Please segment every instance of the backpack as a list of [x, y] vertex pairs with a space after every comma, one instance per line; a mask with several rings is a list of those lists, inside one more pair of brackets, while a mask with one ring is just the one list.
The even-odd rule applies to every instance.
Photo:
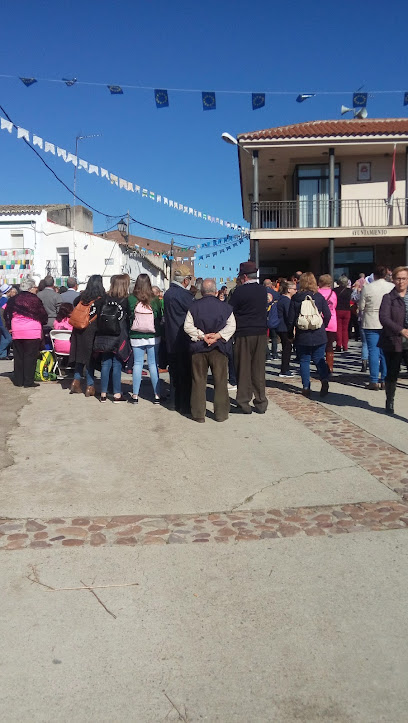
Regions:
[[300, 312], [296, 324], [298, 329], [303, 330], [317, 330], [322, 326], [323, 320], [314, 300], [310, 295], [307, 295], [301, 304]]
[[268, 305], [268, 315], [267, 317], [268, 327], [274, 329], [278, 327], [279, 323], [278, 306], [277, 308], [278, 303], [278, 299], [272, 301], [270, 305]]
[[52, 353], [49, 351], [40, 351], [40, 357], [37, 359], [34, 380], [40, 382], [55, 381], [57, 377], [53, 370], [55, 365], [55, 360]]
[[153, 334], [155, 333], [154, 315], [153, 309], [149, 306], [148, 307], [139, 302], [138, 302], [135, 308], [134, 316], [134, 320], [131, 329], [133, 332]]
[[122, 306], [113, 300], [107, 300], [103, 305], [102, 309], [98, 318], [98, 335], [105, 336], [119, 336], [121, 331], [120, 323], [124, 314]]
[[87, 304], [81, 301], [74, 307], [74, 308], [70, 315], [69, 319], [70, 323], [74, 329], [82, 330], [88, 327], [90, 323], [96, 320], [96, 313], [91, 318], [91, 313], [95, 312], [94, 301], [91, 301]]

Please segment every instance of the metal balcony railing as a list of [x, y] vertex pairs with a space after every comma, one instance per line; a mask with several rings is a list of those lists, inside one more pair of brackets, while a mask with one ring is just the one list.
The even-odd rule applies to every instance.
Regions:
[[353, 199], [329, 201], [325, 198], [320, 198], [290, 201], [277, 201], [252, 203], [252, 228], [267, 229], [289, 229], [312, 228], [347, 227], [352, 228], [400, 226], [408, 225], [408, 198], [395, 199], [390, 203], [382, 199], [365, 199], [361, 200]]
[[59, 260], [46, 260], [46, 275], [51, 275], [55, 277], [66, 277], [70, 276], [75, 277], [77, 276], [77, 264], [76, 259], [69, 263], [69, 267], [64, 268]]

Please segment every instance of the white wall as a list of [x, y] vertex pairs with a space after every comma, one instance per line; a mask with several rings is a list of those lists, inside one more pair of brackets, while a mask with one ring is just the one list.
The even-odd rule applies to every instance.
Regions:
[[[38, 280], [45, 276], [48, 260], [57, 265], [57, 269], [54, 273], [55, 278], [61, 276], [60, 253], [68, 252], [71, 269], [75, 259], [77, 267], [77, 277], [82, 289], [91, 274], [102, 274], [105, 287], [108, 287], [111, 275], [127, 272], [134, 281], [140, 273], [146, 273], [150, 276], [152, 283], [162, 288], [168, 287], [164, 273], [150, 264], [147, 258], [133, 258], [114, 241], [90, 234], [78, 231], [48, 221], [45, 209], [40, 214], [29, 216], [0, 216], [0, 249], [13, 249], [12, 232], [24, 235], [23, 248], [34, 250], [34, 267], [28, 272], [10, 270], [0, 271], [1, 283], [8, 278], [28, 273]], [[155, 258], [158, 263], [163, 259]], [[8, 283], [19, 283], [12, 280]]]
[[[365, 153], [362, 145], [361, 156], [355, 156], [347, 158], [340, 157], [340, 161], [341, 199], [386, 199], [388, 195], [388, 186], [391, 175], [392, 165], [392, 155], [385, 157], [382, 155], [371, 156]], [[396, 187], [395, 198], [405, 198], [405, 155], [396, 155]], [[357, 181], [357, 162], [371, 162], [371, 180], [364, 182]]]

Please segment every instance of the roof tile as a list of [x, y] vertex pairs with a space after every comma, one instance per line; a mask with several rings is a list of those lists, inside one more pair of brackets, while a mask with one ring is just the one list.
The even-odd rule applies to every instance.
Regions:
[[239, 134], [238, 138], [243, 141], [248, 140], [273, 140], [289, 138], [300, 138], [345, 137], [357, 137], [370, 135], [381, 136], [395, 135], [408, 136], [408, 118], [387, 118], [385, 119], [354, 119], [322, 120], [312, 121], [245, 133]]

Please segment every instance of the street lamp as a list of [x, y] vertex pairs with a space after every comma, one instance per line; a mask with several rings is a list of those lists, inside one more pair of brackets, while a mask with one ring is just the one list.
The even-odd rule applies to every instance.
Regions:
[[123, 218], [118, 222], [117, 226], [120, 233], [124, 236], [127, 234], [127, 224], [124, 220]]
[[241, 145], [240, 144], [237, 138], [234, 137], [234, 136], [227, 132], [223, 132], [220, 137], [228, 144], [237, 146], [247, 153], [252, 156], [251, 152], [249, 151]]

